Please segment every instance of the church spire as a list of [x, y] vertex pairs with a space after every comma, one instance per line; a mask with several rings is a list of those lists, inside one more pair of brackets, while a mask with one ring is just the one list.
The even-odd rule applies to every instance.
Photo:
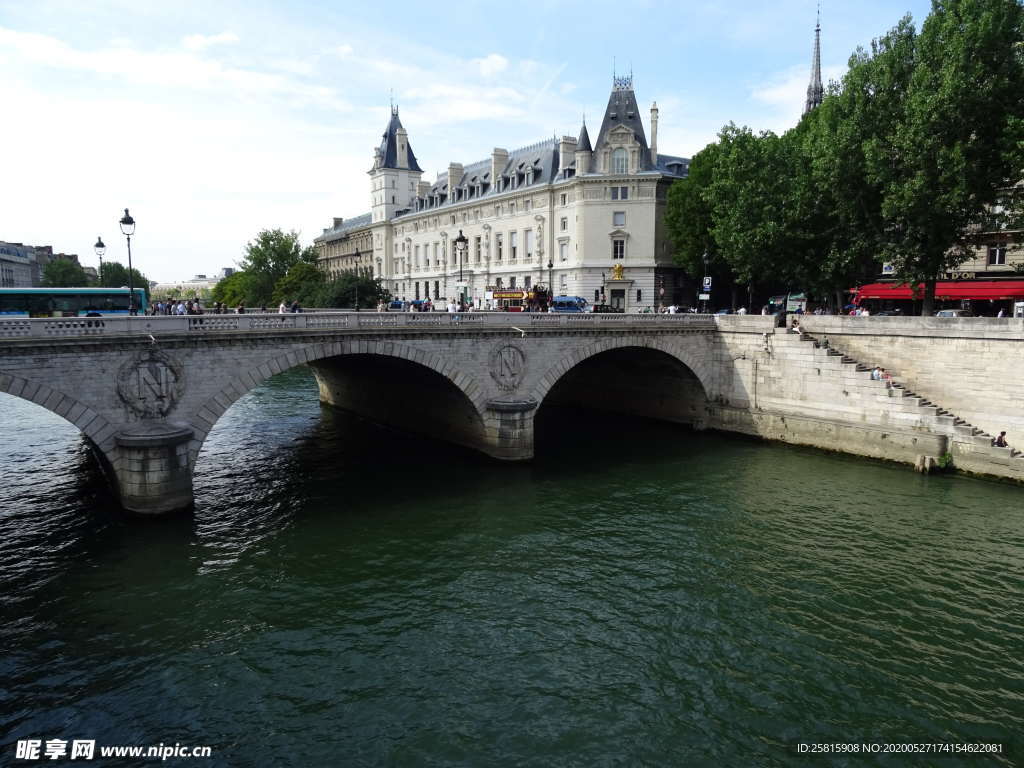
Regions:
[[803, 114], [806, 114], [821, 104], [823, 97], [823, 87], [821, 79], [820, 50], [820, 4], [819, 2], [817, 22], [815, 30], [815, 39], [812, 63], [812, 68], [810, 82], [807, 91], [807, 95]]

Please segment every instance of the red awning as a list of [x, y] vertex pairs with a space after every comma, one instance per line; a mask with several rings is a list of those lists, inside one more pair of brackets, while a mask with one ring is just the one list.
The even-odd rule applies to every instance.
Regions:
[[[1006, 300], [1013, 299], [1024, 300], [1024, 280], [990, 281], [976, 281], [937, 282], [935, 299], [944, 300], [958, 300], [962, 299], [981, 300]], [[876, 283], [863, 286], [857, 289], [853, 302], [857, 304], [866, 299], [910, 300], [923, 298], [924, 284], [919, 284], [915, 297], [910, 284], [886, 283]]]

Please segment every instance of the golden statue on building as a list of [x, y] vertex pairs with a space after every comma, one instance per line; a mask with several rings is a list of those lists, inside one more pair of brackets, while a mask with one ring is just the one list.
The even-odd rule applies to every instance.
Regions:
[[624, 268], [622, 264], [616, 264], [612, 266], [612, 280], [622, 280], [625, 278], [623, 276]]

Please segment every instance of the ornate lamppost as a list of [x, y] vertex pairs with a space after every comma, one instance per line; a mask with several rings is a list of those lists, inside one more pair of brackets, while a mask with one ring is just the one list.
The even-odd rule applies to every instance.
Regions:
[[102, 283], [103, 256], [105, 255], [106, 247], [99, 235], [94, 246], [94, 250], [99, 259], [99, 282], [102, 287]]
[[129, 297], [129, 315], [135, 315], [134, 298], [133, 271], [130, 245], [131, 237], [135, 231], [135, 221], [129, 213], [128, 208], [124, 208], [125, 214], [119, 222], [122, 233], [125, 234], [127, 241], [128, 253]]
[[358, 267], [360, 256], [360, 252], [357, 247], [354, 253], [354, 261], [357, 265], [355, 273], [356, 280], [355, 281], [355, 311], [359, 312], [359, 301], [358, 292], [360, 275], [360, 271]]
[[463, 261], [465, 253], [468, 247], [468, 241], [460, 228], [459, 234], [453, 241], [455, 245], [458, 256], [459, 268], [459, 279], [460, 303], [464, 303], [465, 299], [465, 285], [463, 279]]

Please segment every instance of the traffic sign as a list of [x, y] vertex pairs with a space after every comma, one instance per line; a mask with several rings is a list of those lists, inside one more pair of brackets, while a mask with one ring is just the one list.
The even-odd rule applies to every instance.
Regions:
[[708, 293], [700, 293], [698, 296], [698, 300], [701, 301], [706, 301], [710, 300], [710, 294]]
[[706, 275], [703, 279], [702, 287], [702, 291], [707, 292], [711, 292], [712, 282], [712, 277]]

